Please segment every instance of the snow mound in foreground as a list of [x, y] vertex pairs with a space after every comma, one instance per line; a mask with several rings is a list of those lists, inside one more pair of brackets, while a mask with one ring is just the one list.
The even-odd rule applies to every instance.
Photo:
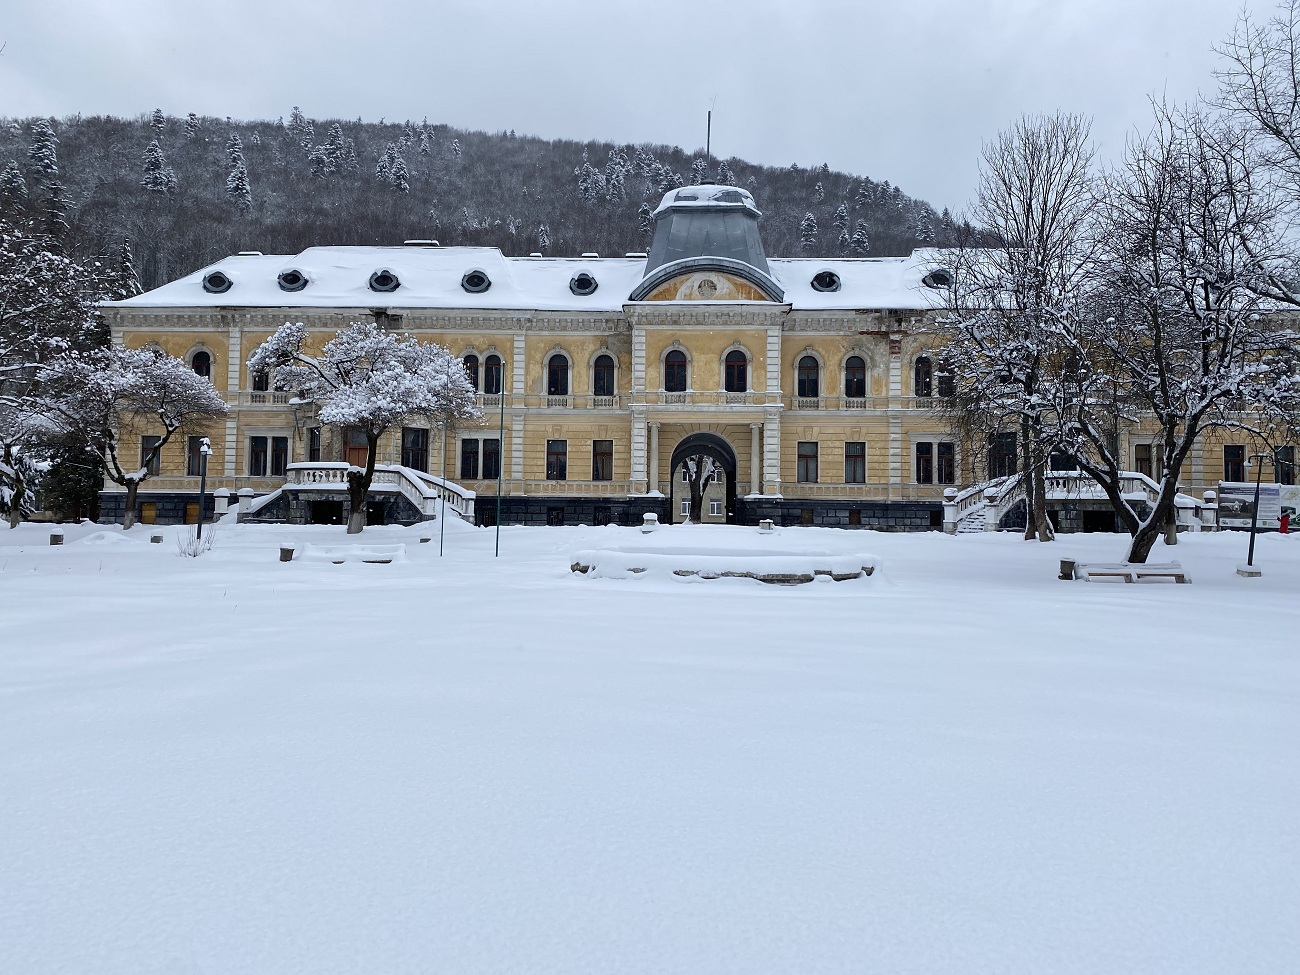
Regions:
[[705, 552], [697, 549], [683, 549], [675, 551], [639, 551], [626, 547], [613, 549], [586, 550], [575, 553], [571, 565], [572, 571], [600, 578], [622, 579], [643, 575], [655, 576], [696, 577], [704, 579], [731, 578], [750, 578], [767, 583], [792, 585], [811, 582], [820, 577], [843, 581], [871, 576], [880, 561], [876, 556], [862, 553], [850, 554], [759, 553], [747, 550]]

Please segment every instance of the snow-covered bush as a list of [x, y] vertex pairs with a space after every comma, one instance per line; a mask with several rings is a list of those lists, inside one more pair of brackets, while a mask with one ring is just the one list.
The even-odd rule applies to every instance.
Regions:
[[216, 525], [210, 525], [200, 538], [197, 533], [197, 526], [192, 527], [186, 534], [177, 536], [177, 545], [178, 553], [181, 557], [196, 558], [210, 551], [215, 546], [216, 530]]

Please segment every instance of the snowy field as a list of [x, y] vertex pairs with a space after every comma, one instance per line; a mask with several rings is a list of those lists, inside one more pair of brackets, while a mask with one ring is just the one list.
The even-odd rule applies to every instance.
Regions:
[[[219, 526], [216, 549], [196, 561], [178, 556], [173, 527], [163, 545], [148, 545], [149, 528], [72, 527], [61, 549], [36, 525], [0, 534], [0, 971], [17, 973], [955, 973], [1276, 973], [1300, 970], [1300, 537], [1261, 536], [1262, 580], [1235, 576], [1247, 542], [1242, 534], [1187, 536], [1152, 559], [1180, 558], [1193, 584], [1114, 585], [1057, 582], [1059, 557], [1118, 561], [1126, 543], [1120, 536], [1073, 536], [1045, 546], [1004, 535], [945, 537], [788, 528], [761, 542], [786, 552], [873, 553], [881, 566], [871, 578], [781, 588], [743, 579], [597, 578], [569, 572], [574, 552], [641, 545], [639, 532], [619, 528], [503, 529], [497, 561], [491, 531], [449, 523], [444, 558], [425, 528], [374, 528], [351, 540], [338, 528]], [[391, 565], [276, 560], [282, 544], [407, 546]], [[659, 545], [735, 552], [760, 544], [752, 528], [663, 528]]]

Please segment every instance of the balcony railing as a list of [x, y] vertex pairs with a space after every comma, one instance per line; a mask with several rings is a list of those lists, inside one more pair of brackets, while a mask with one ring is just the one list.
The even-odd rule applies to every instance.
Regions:
[[293, 394], [287, 391], [262, 391], [240, 390], [224, 394], [227, 402], [239, 406], [284, 406], [288, 405]]
[[524, 494], [541, 496], [598, 497], [618, 498], [627, 496], [632, 492], [633, 482], [629, 481], [528, 480], [511, 482], [513, 491], [517, 492], [520, 485]]

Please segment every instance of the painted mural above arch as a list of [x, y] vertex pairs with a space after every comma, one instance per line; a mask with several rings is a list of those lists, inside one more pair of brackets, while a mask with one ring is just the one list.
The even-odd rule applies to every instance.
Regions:
[[734, 301], [759, 301], [768, 302], [772, 300], [753, 284], [737, 276], [713, 270], [701, 270], [680, 275], [660, 284], [642, 300], [651, 301], [694, 301], [711, 302]]

